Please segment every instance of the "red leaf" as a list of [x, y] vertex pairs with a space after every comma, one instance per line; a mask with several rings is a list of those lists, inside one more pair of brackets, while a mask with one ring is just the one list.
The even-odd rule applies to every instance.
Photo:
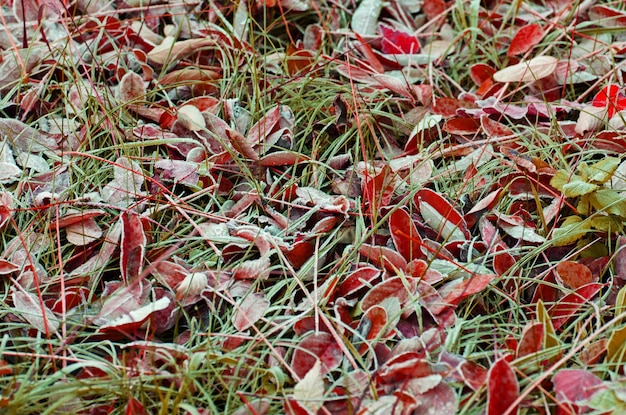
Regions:
[[593, 281], [593, 276], [590, 269], [585, 265], [570, 261], [563, 261], [557, 265], [556, 270], [559, 277], [565, 286], [574, 290]]
[[590, 21], [599, 22], [605, 27], [609, 26], [626, 27], [626, 15], [623, 11], [605, 6], [606, 5], [595, 5], [590, 8], [588, 12]]
[[407, 33], [393, 28], [389, 26], [381, 24], [379, 27], [382, 35], [381, 50], [384, 54], [416, 54], [420, 49], [420, 45], [417, 38], [413, 35]]
[[408, 264], [404, 257], [397, 252], [389, 248], [381, 246], [377, 246], [363, 243], [359, 248], [359, 253], [378, 265], [382, 265], [386, 269], [391, 271], [398, 270], [405, 270]]
[[455, 98], [449, 97], [442, 97], [436, 99], [433, 103], [432, 111], [436, 114], [442, 115], [445, 118], [449, 118], [457, 116], [457, 110], [464, 107], [464, 103], [460, 100]]
[[517, 261], [514, 257], [507, 252], [502, 246], [496, 244], [495, 249], [495, 253], [493, 259], [493, 266], [494, 270], [498, 276], [501, 276], [514, 266]]
[[544, 330], [544, 324], [541, 322], [536, 322], [534, 323], [529, 323], [524, 327], [521, 338], [517, 346], [516, 354], [516, 358], [518, 358], [539, 352], [543, 348]]
[[309, 157], [292, 151], [277, 151], [264, 156], [259, 161], [261, 166], [268, 167], [291, 165], [296, 165], [299, 163], [309, 160]]
[[420, 394], [419, 399], [420, 404], [418, 408], [414, 413], [445, 415], [454, 415], [456, 412], [456, 395], [452, 388], [445, 382], [438, 383], [438, 385], [424, 393]]
[[468, 239], [470, 235], [463, 217], [446, 199], [434, 191], [427, 188], [423, 188], [416, 193], [414, 199], [415, 203], [420, 211], [420, 213], [426, 222], [445, 239], [451, 238], [451, 240]]
[[409, 352], [395, 357], [381, 366], [377, 374], [380, 382], [384, 384], [393, 384], [405, 381], [411, 379], [424, 377], [433, 374], [433, 370], [430, 362], [426, 359], [420, 358], [417, 353]]
[[599, 283], [590, 283], [577, 288], [575, 292], [568, 294], [558, 301], [549, 311], [549, 315], [551, 316], [554, 328], [558, 329], [564, 324], [578, 311], [582, 304], [583, 304], [599, 293], [604, 284]]
[[372, 266], [366, 266], [357, 269], [346, 277], [339, 287], [337, 294], [338, 297], [348, 297], [364, 287], [380, 276], [381, 270]]
[[603, 108], [607, 108], [608, 112], [608, 118], [610, 118], [617, 112], [626, 109], [626, 97], [620, 91], [620, 87], [615, 84], [609, 84], [600, 91], [594, 98], [591, 105], [594, 107]]
[[479, 87], [483, 85], [486, 81], [491, 81], [493, 75], [496, 71], [494, 68], [485, 64], [479, 63], [471, 66], [470, 71], [470, 75], [472, 79]]
[[[519, 385], [515, 374], [513, 370], [510, 366], [506, 358], [502, 358], [496, 361], [490, 369], [488, 375], [488, 402], [487, 415], [502, 415], [510, 408], [519, 396]], [[511, 409], [514, 409], [509, 414], [513, 415], [518, 413], [519, 404]]]
[[544, 36], [544, 33], [541, 25], [537, 23], [533, 23], [522, 27], [519, 29], [512, 39], [507, 52], [508, 56], [522, 55], [529, 51], [541, 41]]
[[131, 211], [121, 213], [122, 227], [120, 250], [120, 269], [122, 280], [126, 282], [138, 276], [143, 266], [145, 249], [147, 241], [139, 215], [135, 212]]
[[479, 133], [481, 126], [479, 120], [472, 118], [467, 118], [455, 117], [457, 118], [452, 118], [446, 121], [443, 127], [443, 130], [451, 134], [462, 135], [475, 135]]
[[552, 380], [556, 394], [557, 401], [568, 403], [582, 402], [587, 401], [596, 393], [608, 387], [603, 384], [602, 380], [586, 370], [580, 369], [563, 369], [553, 376]]
[[386, 310], [380, 306], [376, 305], [369, 308], [362, 317], [357, 331], [360, 335], [359, 337], [368, 341], [361, 344], [359, 348], [359, 354], [363, 355], [368, 350], [371, 343], [369, 342], [379, 336], [387, 324], [388, 320]]
[[127, 404], [125, 411], [125, 415], [148, 415], [148, 413], [145, 408], [143, 404], [138, 400], [132, 397], [130, 397]]
[[422, 243], [421, 238], [413, 221], [409, 214], [404, 209], [396, 209], [391, 214], [389, 220], [389, 227], [394, 244], [399, 253], [409, 262], [415, 259], [419, 259], [425, 257], [420, 248]]
[[491, 119], [487, 116], [481, 116], [480, 120], [483, 130], [487, 136], [494, 139], [506, 137], [514, 137], [515, 134], [510, 128], [499, 122]]
[[318, 358], [322, 364], [322, 376], [340, 365], [342, 354], [340, 347], [336, 342], [331, 334], [326, 332], [311, 333], [303, 339], [293, 353], [292, 362], [292, 367], [295, 373], [298, 377], [303, 378], [314, 365]]
[[408, 280], [408, 287], [405, 287], [403, 278], [399, 277], [393, 277], [381, 282], [372, 288], [363, 298], [360, 305], [361, 310], [365, 311], [375, 305], [379, 304], [385, 299], [394, 296], [403, 304], [410, 300], [411, 294], [415, 295], [415, 281], [411, 280]]
[[460, 301], [469, 296], [480, 292], [485, 289], [496, 276], [491, 274], [481, 274], [459, 281], [453, 281], [447, 284], [439, 290], [440, 294], [444, 297], [444, 303], [448, 305], [457, 305]]
[[428, 20], [432, 20], [442, 14], [446, 9], [446, 5], [444, 0], [425, 0], [422, 5], [422, 9]]
[[282, 252], [292, 265], [295, 269], [299, 269], [305, 263], [310, 259], [314, 252], [315, 248], [311, 242], [307, 241], [298, 241], [291, 246], [287, 248], [281, 248]]

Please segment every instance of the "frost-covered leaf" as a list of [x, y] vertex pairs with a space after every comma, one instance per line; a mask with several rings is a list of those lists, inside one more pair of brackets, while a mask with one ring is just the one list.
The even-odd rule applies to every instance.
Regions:
[[251, 293], [243, 298], [243, 300], [236, 307], [232, 318], [233, 326], [239, 331], [244, 331], [256, 323], [263, 315], [271, 303], [265, 297], [262, 293]]
[[321, 371], [321, 361], [317, 360], [314, 365], [300, 381], [295, 385], [293, 394], [295, 399], [303, 406], [309, 409], [312, 413], [316, 413], [324, 404], [323, 398], [324, 394], [324, 382]]
[[522, 82], [529, 82], [538, 80], [544, 78], [553, 74], [556, 70], [558, 61], [556, 58], [548, 56], [539, 56], [529, 60], [507, 67], [494, 73], [493, 78], [495, 81], [504, 83], [511, 82], [515, 83]]
[[382, 0], [362, 0], [352, 15], [351, 26], [353, 31], [363, 36], [375, 35], [379, 16], [382, 10], [384, 5]]
[[60, 324], [59, 320], [49, 308], [45, 306], [42, 301], [33, 294], [26, 291], [19, 285], [12, 286], [12, 296], [15, 312], [19, 316], [23, 318], [36, 329], [41, 332], [47, 334], [52, 334], [57, 332]]
[[102, 230], [93, 218], [89, 218], [81, 222], [67, 226], [65, 229], [67, 238], [69, 242], [77, 246], [84, 246], [99, 239], [102, 235]]

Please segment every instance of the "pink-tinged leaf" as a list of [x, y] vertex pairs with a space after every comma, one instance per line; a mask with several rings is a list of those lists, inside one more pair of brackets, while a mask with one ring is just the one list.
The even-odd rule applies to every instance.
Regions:
[[419, 395], [419, 405], [417, 411], [413, 412], [421, 414], [452, 415], [456, 414], [457, 400], [456, 395], [451, 387], [446, 382], [441, 382], [433, 388]]
[[381, 282], [369, 290], [362, 300], [360, 306], [361, 310], [365, 311], [375, 305], [379, 304], [384, 300], [392, 296], [397, 298], [402, 306], [403, 305], [412, 298], [411, 297], [416, 295], [416, 282], [411, 279], [407, 280], [407, 286], [404, 285], [404, 279], [400, 277], [393, 277]]
[[389, 220], [389, 227], [394, 244], [399, 253], [409, 262], [415, 259], [419, 259], [425, 256], [421, 250], [422, 240], [412, 219], [408, 213], [402, 209], [396, 209], [391, 214]]
[[295, 194], [299, 197], [293, 202], [296, 203], [309, 205], [311, 204], [317, 206], [324, 211], [338, 213], [345, 215], [351, 207], [350, 200], [344, 196], [340, 196], [330, 195], [312, 187], [298, 187]]
[[321, 372], [323, 376], [335, 368], [338, 367], [343, 356], [340, 347], [330, 333], [324, 332], [310, 334], [303, 339], [294, 351], [291, 365], [297, 377], [303, 378], [314, 366], [318, 359], [322, 362]]
[[87, 219], [82, 222], [70, 225], [65, 228], [67, 241], [74, 245], [79, 246], [87, 245], [101, 238], [102, 234], [102, 230], [94, 219]]
[[477, 364], [471, 361], [466, 361], [460, 365], [460, 370], [465, 384], [475, 391], [480, 390], [487, 381], [488, 371], [484, 367]]
[[552, 380], [556, 394], [557, 401], [560, 403], [584, 403], [588, 401], [598, 392], [607, 388], [602, 380], [587, 370], [579, 369], [562, 369], [553, 376]]
[[134, 72], [128, 71], [122, 78], [118, 87], [119, 89], [119, 98], [122, 103], [129, 103], [136, 100], [145, 100], [146, 91], [146, 87], [144, 81], [142, 77]]
[[[150, 302], [137, 308], [124, 313], [120, 310], [117, 317], [113, 319], [103, 319], [101, 324], [99, 330], [103, 332], [113, 331], [122, 332], [131, 332], [138, 329], [156, 312], [166, 309], [170, 306], [171, 300], [167, 297], [163, 297], [153, 302]], [[128, 309], [125, 304], [123, 309]]]
[[251, 160], [259, 160], [259, 155], [252, 145], [242, 134], [237, 131], [233, 129], [226, 129], [225, 133], [233, 148], [242, 155], [247, 158]]
[[0, 230], [6, 225], [13, 214], [14, 208], [13, 197], [11, 192], [0, 191]]
[[209, 286], [207, 274], [202, 272], [188, 272], [185, 277], [176, 288], [176, 299], [184, 306], [191, 305], [201, 300], [203, 291]]
[[511, 138], [515, 136], [515, 133], [508, 127], [501, 123], [486, 116], [481, 116], [480, 120], [483, 130], [488, 137], [496, 139], [501, 138], [507, 137]]
[[270, 399], [262, 398], [257, 399], [253, 399], [240, 406], [237, 410], [232, 413], [232, 415], [267, 415], [271, 407]]
[[523, 329], [521, 338], [517, 346], [516, 353], [516, 358], [534, 354], [542, 350], [543, 349], [544, 331], [544, 325], [540, 322], [529, 322]]
[[292, 165], [296, 165], [303, 162], [310, 160], [310, 158], [302, 154], [296, 153], [292, 151], [277, 151], [264, 156], [260, 160], [260, 165], [266, 167], [270, 167]]
[[36, 296], [26, 291], [20, 285], [16, 284], [11, 289], [15, 313], [18, 317], [22, 318], [28, 322], [31, 326], [47, 336], [57, 332], [60, 324], [59, 320], [50, 309], [45, 306]]
[[590, 269], [586, 265], [571, 261], [562, 261], [557, 265], [556, 270], [559, 278], [563, 283], [567, 287], [575, 290], [584, 285], [598, 281], [593, 276]]
[[470, 236], [465, 221], [461, 214], [443, 197], [430, 189], [425, 188], [418, 191], [415, 196], [415, 202], [424, 221], [444, 239], [449, 240], [467, 240]]
[[232, 318], [233, 326], [239, 331], [243, 331], [254, 325], [263, 315], [271, 303], [265, 297], [262, 293], [253, 293], [246, 296], [236, 308]]
[[160, 176], [162, 180], [178, 183], [189, 186], [198, 186], [199, 176], [198, 169], [199, 167], [197, 163], [180, 160], [171, 160], [167, 159], [165, 160], [158, 160], [154, 165], [155, 168], [160, 170]]
[[260, 258], [255, 260], [248, 260], [241, 263], [233, 270], [233, 278], [237, 280], [254, 279], [264, 280], [269, 277], [271, 263], [268, 255]]
[[501, 358], [493, 364], [488, 373], [488, 402], [487, 415], [501, 415], [505, 413], [516, 415], [519, 410], [519, 405], [513, 406], [519, 395], [519, 385], [515, 373], [505, 358]]
[[391, 271], [398, 270], [405, 270], [408, 264], [405, 258], [397, 252], [389, 248], [381, 246], [377, 246], [363, 243], [359, 248], [359, 253], [377, 265], [381, 266]]
[[413, 35], [393, 28], [384, 24], [378, 25], [382, 36], [381, 47], [381, 51], [385, 54], [414, 54], [419, 52], [420, 46], [418, 39]]
[[381, 275], [381, 270], [372, 266], [364, 266], [357, 269], [347, 276], [344, 281], [340, 285], [337, 294], [338, 297], [348, 297], [362, 289], [368, 287], [370, 283]]
[[529, 51], [543, 39], [544, 33], [542, 26], [536, 22], [522, 27], [519, 29], [512, 39], [507, 52], [508, 56], [522, 55]]
[[626, 13], [621, 10], [608, 7], [604, 5], [595, 5], [590, 7], [588, 11], [590, 21], [593, 21], [594, 23], [604, 27], [626, 27]]
[[432, 109], [433, 113], [441, 115], [445, 118], [451, 118], [457, 116], [457, 112], [460, 108], [464, 108], [467, 103], [456, 98], [448, 97], [440, 97], [434, 101]]
[[412, 352], [408, 352], [394, 357], [380, 367], [377, 376], [379, 382], [387, 385], [400, 383], [411, 379], [425, 377], [433, 374], [433, 368], [430, 362], [426, 359], [420, 357], [418, 353]]
[[552, 75], [556, 70], [558, 61], [556, 58], [548, 56], [538, 56], [527, 61], [523, 61], [517, 64], [505, 68], [493, 74], [493, 78], [495, 81], [503, 83], [522, 83], [535, 81]]
[[585, 105], [580, 111], [576, 124], [575, 130], [577, 134], [581, 135], [598, 130], [608, 119], [609, 108], [603, 106]]
[[132, 279], [138, 277], [142, 269], [144, 261], [145, 249], [147, 241], [141, 220], [138, 214], [132, 211], [126, 211], [121, 214], [122, 226], [122, 230], [120, 246], [120, 270], [123, 281], [128, 282]]
[[57, 150], [59, 146], [55, 137], [32, 127], [16, 119], [0, 118], [0, 134], [6, 137], [6, 140], [15, 148], [27, 153], [39, 153], [52, 150]]
[[560, 329], [569, 319], [575, 315], [582, 305], [598, 294], [604, 285], [600, 283], [590, 283], [585, 285], [578, 287], [575, 292], [569, 293], [558, 301], [548, 312], [552, 319], [553, 325], [556, 330]]

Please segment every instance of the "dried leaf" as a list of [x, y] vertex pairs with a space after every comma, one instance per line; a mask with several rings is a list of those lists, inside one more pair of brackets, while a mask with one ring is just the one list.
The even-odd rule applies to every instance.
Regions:
[[128, 71], [122, 78], [118, 87], [119, 89], [119, 97], [121, 102], [128, 103], [135, 101], [140, 101], [145, 99], [146, 90], [144, 82], [142, 77], [134, 72]]
[[529, 60], [507, 67], [493, 74], [493, 79], [498, 82], [507, 83], [521, 83], [535, 81], [544, 78], [553, 74], [556, 70], [558, 61], [556, 58], [548, 56], [539, 56]]
[[90, 217], [82, 222], [70, 225], [65, 228], [67, 241], [77, 246], [83, 246], [91, 243], [99, 239], [102, 235], [102, 230], [95, 220]]
[[307, 373], [294, 387], [293, 396], [299, 403], [313, 413], [316, 413], [324, 405], [324, 382], [321, 371], [321, 361], [317, 360], [312, 368]]

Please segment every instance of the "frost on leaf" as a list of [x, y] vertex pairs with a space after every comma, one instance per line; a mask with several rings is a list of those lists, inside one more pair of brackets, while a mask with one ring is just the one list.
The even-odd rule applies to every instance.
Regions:
[[127, 207], [133, 203], [135, 199], [144, 195], [142, 188], [144, 181], [144, 176], [138, 163], [125, 157], [119, 157], [114, 164], [114, 179], [106, 185], [101, 191], [101, 197], [106, 201], [112, 204], [122, 207]]
[[252, 293], [243, 298], [243, 300], [237, 305], [232, 319], [234, 327], [239, 331], [244, 331], [256, 323], [263, 315], [271, 303], [264, 297], [263, 293]]
[[544, 78], [553, 74], [556, 70], [558, 61], [556, 58], [548, 56], [540, 56], [505, 68], [493, 74], [493, 79], [498, 82], [507, 83], [521, 83], [535, 81]]
[[15, 285], [12, 289], [12, 297], [16, 314], [24, 319], [40, 332], [48, 334], [54, 333], [58, 330], [60, 323], [56, 316], [35, 295], [25, 291], [21, 286]]
[[321, 361], [317, 360], [314, 365], [300, 381], [296, 385], [294, 388], [294, 397], [300, 404], [308, 409], [313, 413], [317, 413], [324, 403], [323, 399], [324, 393], [324, 383], [321, 371]]

